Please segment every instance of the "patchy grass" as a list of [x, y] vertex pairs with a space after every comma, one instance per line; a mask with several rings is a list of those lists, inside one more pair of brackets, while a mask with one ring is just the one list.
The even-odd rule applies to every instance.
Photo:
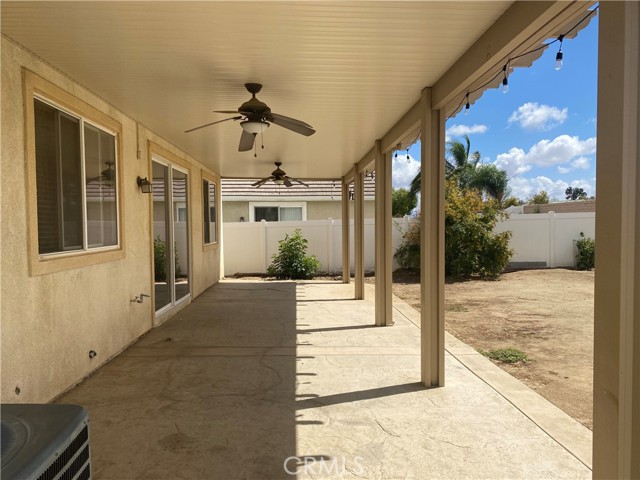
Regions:
[[445, 311], [458, 312], [464, 312], [468, 311], [466, 307], [464, 305], [455, 303], [453, 304], [447, 304], [445, 309], [447, 310]]
[[487, 357], [494, 360], [504, 363], [510, 364], [521, 363], [519, 362], [525, 363], [529, 360], [526, 354], [520, 350], [513, 348], [500, 348], [489, 350], [477, 349], [478, 352]]

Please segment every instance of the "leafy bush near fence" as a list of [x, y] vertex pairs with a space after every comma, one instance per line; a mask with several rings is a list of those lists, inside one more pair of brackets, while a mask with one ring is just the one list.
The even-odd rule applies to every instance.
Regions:
[[[154, 274], [155, 282], [166, 282], [168, 275], [166, 261], [167, 259], [166, 242], [162, 240], [158, 235], [154, 240]], [[177, 249], [174, 245], [175, 269], [175, 277], [176, 279], [181, 277], [181, 270], [177, 253]]]
[[[493, 230], [499, 219], [505, 216], [496, 201], [490, 200], [484, 201], [478, 191], [461, 189], [453, 178], [446, 181], [445, 196], [445, 274], [457, 278], [479, 277], [483, 279], [495, 279], [505, 270], [513, 251], [508, 247], [512, 232], [494, 233]], [[400, 266], [411, 269], [420, 269], [420, 227], [418, 223], [413, 225], [404, 236], [404, 241], [394, 255]]]
[[320, 263], [315, 255], [307, 256], [308, 241], [302, 237], [301, 230], [297, 228], [292, 235], [286, 234], [284, 239], [279, 241], [279, 247], [278, 252], [272, 256], [272, 262], [269, 266], [267, 271], [268, 275], [276, 277], [278, 279], [310, 279], [314, 277], [320, 268]]
[[584, 236], [584, 232], [580, 232], [580, 239], [576, 243], [577, 248], [576, 263], [576, 268], [579, 270], [592, 270], [595, 266], [595, 240]]

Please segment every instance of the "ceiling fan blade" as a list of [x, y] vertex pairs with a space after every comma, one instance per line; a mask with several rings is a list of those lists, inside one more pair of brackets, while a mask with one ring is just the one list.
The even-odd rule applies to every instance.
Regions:
[[226, 110], [224, 111], [214, 111], [214, 113], [234, 114], [238, 114], [240, 112], [236, 110]]
[[292, 177], [288, 177], [289, 180], [296, 182], [303, 186], [308, 187], [309, 187], [309, 185], [305, 183], [298, 179]]
[[294, 185], [290, 182], [289, 178], [285, 177], [283, 182], [286, 187], [290, 187]]
[[313, 129], [313, 127], [307, 123], [303, 121], [279, 114], [274, 113], [270, 113], [270, 116], [281, 120], [305, 126], [311, 129]]
[[[189, 133], [209, 126], [231, 120], [238, 120], [242, 118], [241, 116], [236, 116], [238, 117], [232, 117], [225, 119], [216, 121], [199, 126], [185, 131], [185, 133]], [[230, 112], [233, 113], [238, 113], [236, 112]]]
[[251, 185], [257, 188], [259, 188], [270, 180], [271, 180], [272, 177], [267, 177]]
[[270, 121], [275, 124], [300, 134], [307, 136], [313, 135], [316, 131], [310, 126], [303, 122], [293, 119], [279, 115], [275, 114], [271, 114]]
[[253, 149], [255, 139], [255, 135], [247, 132], [243, 129], [239, 144], [239, 151], [241, 152], [245, 151], [249, 151]]

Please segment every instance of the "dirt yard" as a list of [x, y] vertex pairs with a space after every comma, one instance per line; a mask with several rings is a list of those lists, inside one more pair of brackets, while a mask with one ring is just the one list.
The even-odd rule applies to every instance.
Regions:
[[[587, 427], [592, 429], [593, 311], [594, 273], [559, 269], [521, 271], [506, 273], [496, 282], [471, 281], [448, 283], [445, 289], [445, 314], [446, 330], [472, 347], [486, 350], [511, 347], [521, 350], [529, 357], [529, 362], [511, 365], [496, 363]], [[419, 275], [401, 271], [394, 274], [393, 293], [419, 310]]]

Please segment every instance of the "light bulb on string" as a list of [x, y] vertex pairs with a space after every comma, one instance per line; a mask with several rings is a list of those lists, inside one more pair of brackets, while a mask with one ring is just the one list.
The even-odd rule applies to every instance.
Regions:
[[563, 43], [564, 35], [559, 35], [558, 39], [560, 43], [559, 49], [556, 55], [556, 59], [554, 68], [557, 71], [561, 69], [563, 65], [563, 56], [562, 47]]
[[406, 151], [406, 156], [407, 162], [410, 162], [409, 148], [407, 148]]
[[504, 76], [502, 83], [502, 92], [506, 94], [508, 91], [509, 90], [507, 72], [507, 64], [505, 64], [503, 68]]
[[465, 107], [464, 114], [466, 117], [468, 115], [470, 111], [469, 95], [467, 92], [466, 97], [466, 103]]

